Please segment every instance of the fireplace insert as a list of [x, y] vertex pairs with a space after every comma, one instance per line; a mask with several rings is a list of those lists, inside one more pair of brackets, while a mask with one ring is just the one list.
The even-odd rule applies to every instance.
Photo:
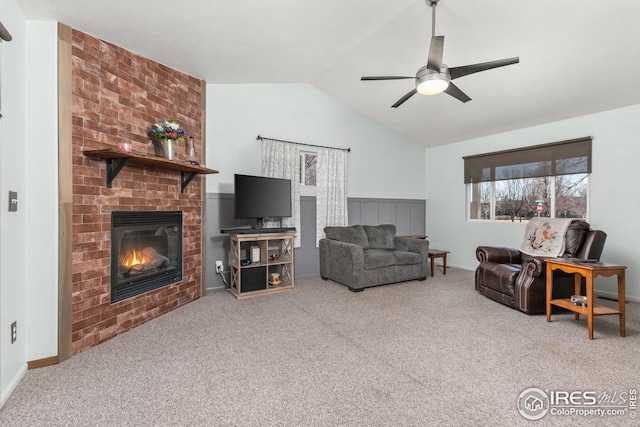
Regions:
[[182, 211], [113, 211], [111, 218], [111, 302], [114, 303], [182, 280]]

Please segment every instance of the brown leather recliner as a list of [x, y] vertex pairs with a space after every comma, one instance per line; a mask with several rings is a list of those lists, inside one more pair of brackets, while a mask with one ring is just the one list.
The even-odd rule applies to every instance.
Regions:
[[[546, 264], [543, 257], [536, 257], [524, 254], [517, 249], [502, 247], [479, 246], [476, 251], [477, 258], [480, 262], [475, 273], [475, 289], [484, 295], [496, 301], [529, 314], [546, 313]], [[565, 236], [565, 252], [560, 256], [564, 258], [591, 259], [600, 259], [606, 238], [606, 233], [599, 230], [591, 230], [588, 222], [577, 220], [571, 223]], [[557, 270], [554, 273], [553, 298], [567, 298], [575, 293], [574, 275]]]

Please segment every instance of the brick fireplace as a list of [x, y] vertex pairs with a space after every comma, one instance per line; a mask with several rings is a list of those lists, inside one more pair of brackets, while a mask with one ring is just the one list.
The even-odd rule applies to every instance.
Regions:
[[[117, 147], [120, 142], [131, 142], [134, 153], [153, 155], [154, 151], [148, 133], [152, 124], [167, 119], [175, 119], [195, 141], [196, 159], [202, 159], [204, 124], [204, 82], [158, 63], [76, 30], [71, 30], [71, 169], [72, 181], [71, 234], [71, 352], [76, 353], [98, 344], [202, 296], [202, 239], [204, 192], [202, 178], [196, 177], [181, 194], [180, 173], [148, 167], [125, 166], [113, 181], [111, 189], [106, 187], [106, 161], [83, 155], [83, 151]], [[111, 216], [114, 211], [155, 211], [178, 211], [182, 213], [182, 278], [163, 287], [112, 303], [111, 286]], [[186, 145], [177, 145], [176, 161], [187, 160]]]

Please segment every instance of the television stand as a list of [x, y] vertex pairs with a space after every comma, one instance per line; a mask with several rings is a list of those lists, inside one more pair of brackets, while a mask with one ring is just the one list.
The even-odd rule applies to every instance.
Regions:
[[[229, 291], [238, 299], [289, 291], [295, 290], [294, 283], [294, 243], [295, 231], [267, 232], [262, 231], [273, 229], [239, 229], [237, 233], [226, 230], [230, 237], [230, 272], [231, 278]], [[251, 246], [255, 246], [259, 248], [260, 257], [259, 261], [243, 265], [241, 252]], [[280, 274], [279, 284], [272, 282], [271, 278], [274, 273]]]

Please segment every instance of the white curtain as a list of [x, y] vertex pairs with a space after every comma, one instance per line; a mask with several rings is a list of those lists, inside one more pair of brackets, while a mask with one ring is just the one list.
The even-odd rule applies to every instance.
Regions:
[[347, 151], [339, 149], [318, 148], [317, 152], [316, 181], [316, 246], [319, 246], [319, 240], [325, 237], [323, 229], [327, 226], [344, 226], [348, 225], [347, 191]]
[[284, 142], [267, 140], [262, 140], [262, 174], [269, 177], [290, 179], [292, 184], [292, 217], [282, 219], [282, 227], [295, 227], [297, 231], [294, 241], [294, 247], [300, 247], [300, 154], [298, 145]]

